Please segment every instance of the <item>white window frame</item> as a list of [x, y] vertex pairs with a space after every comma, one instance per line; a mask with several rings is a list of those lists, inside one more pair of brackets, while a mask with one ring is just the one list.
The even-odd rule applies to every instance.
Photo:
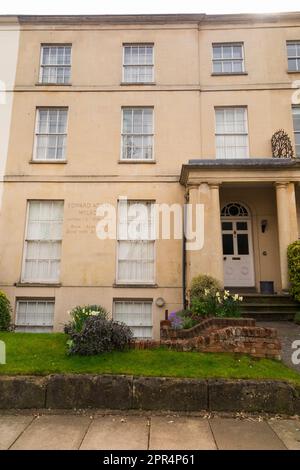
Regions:
[[[239, 105], [235, 106], [217, 106], [214, 108], [215, 114], [215, 141], [216, 155], [216, 159], [231, 159], [235, 158], [240, 159], [238, 158], [244, 159], [249, 158], [250, 154], [249, 145], [249, 133], [248, 114], [248, 110], [247, 106], [242, 106]], [[246, 123], [246, 132], [240, 133], [221, 133], [217, 132], [216, 112], [222, 110], [226, 110], [229, 109], [234, 110], [238, 109], [242, 109], [245, 111]], [[218, 157], [217, 152], [218, 154], [217, 139], [218, 136], [246, 136], [247, 138], [247, 156], [241, 157]]]
[[132, 326], [127, 323], [123, 322], [126, 324], [130, 327], [132, 328], [136, 327], [137, 328], [145, 328], [150, 329], [151, 327], [151, 335], [147, 336], [139, 336], [135, 335], [133, 330], [134, 338], [139, 339], [149, 339], [149, 340], [153, 338], [153, 299], [147, 299], [127, 298], [123, 298], [121, 299], [113, 299], [113, 319], [116, 321], [120, 321], [116, 319], [116, 305], [117, 303], [121, 304], [125, 303], [129, 303], [133, 304], [138, 303], [147, 304], [151, 306], [151, 326], [147, 325], [146, 326], [140, 325]]
[[[54, 43], [50, 44], [46, 43], [42, 43], [41, 45], [40, 52], [40, 59], [39, 80], [39, 84], [44, 85], [55, 85], [60, 86], [69, 85], [71, 84], [72, 62], [72, 44], [70, 43], [60, 43], [62, 44]], [[47, 65], [43, 64], [43, 49], [48, 47], [49, 48], [67, 47], [70, 48], [70, 64], [61, 64]], [[50, 81], [43, 81], [43, 71], [47, 68], [64, 68], [64, 69], [68, 68], [70, 69], [70, 73], [68, 81], [58, 82], [57, 80], [56, 82]], [[56, 71], [56, 77], [57, 75], [57, 69]]]
[[[156, 277], [156, 242], [155, 238], [146, 240], [139, 240], [143, 243], [153, 243], [153, 280], [139, 280], [141, 279], [133, 280], [125, 280], [119, 278], [119, 251], [120, 242], [126, 242], [126, 241], [130, 244], [131, 240], [125, 240], [120, 237], [119, 220], [120, 208], [120, 204], [121, 200], [118, 200], [117, 215], [117, 237], [116, 260], [116, 285], [155, 285]], [[130, 204], [149, 204], [153, 205], [152, 213], [153, 217], [152, 224], [155, 224], [155, 214], [154, 207], [155, 201], [151, 200], [128, 200], [127, 203]], [[156, 226], [152, 225], [153, 232], [155, 233], [155, 227]]]
[[[300, 105], [296, 105], [292, 107], [292, 114], [293, 124], [294, 134], [295, 150], [296, 158], [300, 158], [300, 144], [296, 145], [296, 135], [299, 135], [300, 137], [300, 125], [298, 130], [297, 128], [296, 130], [294, 123], [294, 111], [296, 108], [299, 112], [299, 123], [300, 121]], [[298, 146], [298, 150], [297, 148]]]
[[[155, 71], [154, 70], [155, 66], [154, 49], [154, 43], [123, 43], [122, 48], [123, 48], [122, 55], [122, 83], [127, 84], [136, 84], [140, 85], [147, 84], [154, 84], [155, 79], [154, 76]], [[152, 47], [152, 64], [146, 64], [126, 65], [125, 62], [125, 48], [128, 47]], [[126, 67], [151, 67], [152, 73], [152, 75], [151, 80], [147, 81], [127, 81], [125, 77], [125, 71]]]
[[[213, 43], [212, 46], [212, 72], [213, 74], [222, 75], [236, 75], [245, 73], [245, 64], [244, 43], [242, 42], [230, 42], [228, 43]], [[242, 57], [240, 58], [224, 58], [223, 55], [223, 47], [232, 47], [230, 48], [241, 46]], [[229, 72], [223, 71], [223, 66], [225, 62], [241, 62], [242, 66], [242, 70], [237, 72], [233, 71], [233, 70]], [[220, 58], [214, 58], [214, 47], [221, 47], [222, 49], [222, 57]], [[218, 72], [214, 70], [214, 66], [215, 62], [221, 62], [222, 71]], [[233, 63], [232, 65], [232, 70], [233, 68]]]
[[[287, 54], [288, 68], [288, 72], [292, 73], [296, 73], [300, 72], [300, 40], [290, 40], [292, 41], [287, 41], [286, 46]], [[296, 45], [299, 50], [299, 54], [295, 56], [289, 56], [288, 51], [288, 46], [290, 45]], [[296, 60], [296, 70], [294, 70], [289, 68], [289, 60], [292, 60]]]
[[[120, 161], [125, 162], [155, 162], [154, 149], [154, 138], [155, 134], [154, 123], [154, 106], [125, 106], [121, 108], [121, 142]], [[124, 134], [124, 111], [130, 111], [134, 112], [136, 110], [145, 110], [147, 109], [152, 110], [152, 133], [144, 133], [138, 134], [128, 133]], [[152, 157], [147, 159], [148, 158], [124, 158], [123, 153], [125, 136], [135, 136], [139, 136], [152, 137], [152, 154], [151, 152]]]
[[[27, 278], [25, 272], [26, 264], [27, 248], [27, 244], [29, 240], [27, 239], [29, 220], [29, 215], [30, 203], [35, 202], [47, 202], [47, 203], [51, 202], [53, 203], [58, 202], [62, 203], [64, 210], [64, 200], [58, 199], [60, 200], [46, 200], [41, 200], [28, 200], [27, 199], [25, 232], [24, 236], [23, 253], [22, 264], [21, 281], [22, 283], [35, 284], [60, 284], [60, 276], [56, 279], [33, 279]], [[62, 220], [62, 234], [61, 239], [57, 240], [45, 240], [51, 242], [60, 242], [62, 248], [63, 232], [63, 218]], [[42, 241], [46, 241], [44, 240], [34, 240], [37, 242]], [[60, 264], [61, 266], [62, 255], [60, 258]]]
[[[16, 312], [15, 321], [16, 331], [23, 332], [29, 332], [27, 333], [36, 332], [43, 332], [47, 333], [53, 330], [55, 311], [55, 298], [18, 298], [16, 304]], [[28, 304], [32, 303], [36, 303], [36, 305], [40, 303], [44, 303], [53, 305], [52, 321], [45, 322], [31, 323], [20, 322], [19, 316], [20, 316], [19, 308], [22, 303], [27, 303], [26, 309], [28, 308]]]
[[[63, 162], [67, 161], [66, 153], [67, 155], [67, 144], [68, 128], [69, 108], [62, 106], [53, 106], [47, 107], [41, 106], [36, 108], [35, 124], [34, 145], [33, 152], [33, 156], [32, 160], [35, 162], [47, 162], [52, 163]], [[66, 123], [66, 127], [65, 132], [61, 133], [43, 133], [39, 132], [39, 118], [41, 110], [47, 110], [48, 112], [51, 110], [59, 110], [67, 112]], [[40, 136], [47, 136], [45, 137], [54, 136], [64, 136], [65, 143], [64, 148], [64, 154], [63, 158], [52, 158], [54, 159], [46, 158], [37, 158], [38, 138]], [[56, 152], [57, 154], [57, 147]]]

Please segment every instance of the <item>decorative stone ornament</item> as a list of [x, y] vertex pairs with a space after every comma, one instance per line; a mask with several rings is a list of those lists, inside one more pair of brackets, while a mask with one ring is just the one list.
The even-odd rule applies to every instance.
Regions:
[[156, 302], [157, 307], [158, 307], [162, 308], [165, 304], [165, 300], [161, 297], [159, 297], [158, 299], [157, 297], [155, 304]]
[[294, 153], [292, 144], [289, 136], [285, 131], [281, 129], [274, 133], [271, 139], [272, 150], [272, 154], [273, 158], [294, 158]]

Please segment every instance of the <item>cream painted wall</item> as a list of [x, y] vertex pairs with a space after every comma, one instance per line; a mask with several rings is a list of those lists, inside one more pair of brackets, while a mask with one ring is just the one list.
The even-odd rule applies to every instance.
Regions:
[[3, 187], [3, 180], [8, 152], [9, 137], [11, 117], [13, 102], [13, 89], [15, 80], [19, 42], [19, 28], [17, 23], [13, 24], [4, 24], [0, 23], [0, 55], [1, 59], [0, 76], [0, 214], [1, 212]]

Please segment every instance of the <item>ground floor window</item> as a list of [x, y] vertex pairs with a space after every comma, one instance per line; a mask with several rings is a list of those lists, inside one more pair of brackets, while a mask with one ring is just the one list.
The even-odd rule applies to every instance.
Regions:
[[152, 301], [128, 300], [115, 300], [114, 303], [114, 320], [122, 322], [130, 326], [133, 332], [135, 338], [152, 338]]
[[42, 332], [51, 332], [53, 328], [54, 312], [54, 300], [48, 299], [41, 299], [37, 300], [30, 299], [26, 300], [18, 300], [17, 304], [16, 321], [16, 331], [23, 332], [33, 332], [37, 333]]

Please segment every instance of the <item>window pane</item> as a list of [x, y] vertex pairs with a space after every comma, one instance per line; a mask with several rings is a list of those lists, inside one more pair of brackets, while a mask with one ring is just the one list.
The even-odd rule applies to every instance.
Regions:
[[230, 46], [223, 46], [223, 58], [232, 58], [232, 47]]
[[232, 222], [222, 222], [222, 230], [231, 230], [233, 229], [232, 224]]
[[291, 71], [297, 71], [297, 59], [288, 59], [288, 70]]
[[222, 51], [221, 46], [213, 46], [213, 57], [217, 59], [222, 57]]
[[223, 72], [226, 73], [231, 73], [232, 71], [232, 62], [230, 61], [227, 61], [223, 62]]
[[238, 45], [239, 46], [233, 46], [233, 58], [242, 58], [242, 46]]
[[234, 254], [233, 235], [231, 234], [224, 234], [222, 235], [223, 247], [223, 254], [226, 255], [232, 255]]
[[248, 235], [249, 234], [237, 234], [237, 238], [238, 252], [239, 255], [247, 255], [249, 254]]
[[238, 73], [238, 72], [242, 72], [243, 70], [242, 65], [242, 61], [234, 61], [233, 64], [233, 72]]
[[289, 44], [288, 42], [287, 46], [287, 50], [288, 56], [289, 58], [296, 57], [297, 55], [297, 48], [296, 43], [291, 43]]
[[221, 73], [222, 71], [222, 62], [216, 61], [214, 61], [213, 66], [213, 72], [217, 73]]
[[247, 230], [247, 222], [237, 222], [236, 224], [237, 230]]
[[293, 110], [293, 118], [294, 130], [296, 133], [296, 131], [300, 132], [300, 107], [294, 107]]

